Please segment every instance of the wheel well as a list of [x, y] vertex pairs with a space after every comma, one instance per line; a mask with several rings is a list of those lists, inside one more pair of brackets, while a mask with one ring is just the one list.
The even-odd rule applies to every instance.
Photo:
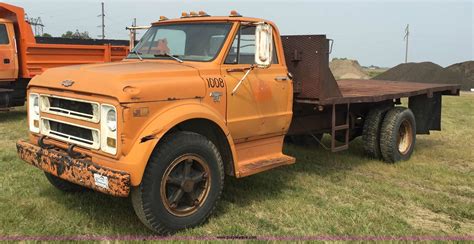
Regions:
[[219, 126], [212, 121], [205, 119], [192, 119], [180, 123], [175, 126], [168, 131], [164, 136], [172, 133], [178, 131], [187, 131], [197, 133], [202, 135], [209, 139], [216, 146], [220, 153], [224, 164], [225, 173], [228, 175], [235, 176], [234, 165], [231, 149], [226, 136]]

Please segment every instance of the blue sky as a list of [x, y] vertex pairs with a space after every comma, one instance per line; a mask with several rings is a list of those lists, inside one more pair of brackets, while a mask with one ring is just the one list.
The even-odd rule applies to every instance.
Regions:
[[[326, 34], [335, 41], [332, 57], [345, 57], [358, 60], [364, 65], [394, 66], [404, 61], [405, 45], [403, 38], [406, 24], [410, 24], [410, 37], [409, 60], [413, 62], [430, 61], [446, 66], [458, 62], [474, 59], [474, 16], [474, 1], [348, 1], [234, 1], [146, 1], [104, 0], [106, 8], [106, 38], [127, 39], [129, 34], [124, 28], [129, 25], [135, 16], [139, 25], [146, 25], [158, 19], [161, 14], [170, 17], [178, 17], [182, 11], [204, 10], [213, 15], [227, 15], [231, 9], [235, 9], [245, 16], [260, 17], [274, 21], [279, 27], [282, 34]], [[88, 31], [94, 38], [100, 34], [100, 19], [96, 16], [100, 14], [100, 0], [43, 0], [11, 0], [6, 2], [24, 7], [30, 17], [41, 17], [45, 26], [44, 31], [57, 36], [68, 30]]]

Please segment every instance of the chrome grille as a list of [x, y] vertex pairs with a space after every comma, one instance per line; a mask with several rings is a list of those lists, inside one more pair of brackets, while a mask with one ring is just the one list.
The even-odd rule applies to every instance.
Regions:
[[49, 113], [82, 120], [98, 123], [100, 119], [99, 108], [99, 104], [97, 103], [75, 99], [61, 97], [48, 95], [41, 95], [41, 102], [40, 107], [41, 111]]

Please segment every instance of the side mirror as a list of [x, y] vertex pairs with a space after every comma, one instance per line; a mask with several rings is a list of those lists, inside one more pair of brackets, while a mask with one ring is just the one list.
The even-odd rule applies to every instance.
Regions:
[[258, 23], [256, 27], [256, 34], [255, 32], [256, 40], [255, 59], [255, 63], [258, 68], [266, 68], [270, 67], [272, 63], [273, 51], [272, 26], [268, 24], [264, 23]]

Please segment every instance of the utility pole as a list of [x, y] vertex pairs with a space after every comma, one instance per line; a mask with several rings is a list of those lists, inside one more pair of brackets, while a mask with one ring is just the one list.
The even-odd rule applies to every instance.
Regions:
[[32, 16], [31, 18], [29, 17], [25, 14], [25, 19], [26, 17], [27, 22], [29, 22], [32, 27], [35, 36], [41, 36], [43, 35], [43, 31], [44, 25], [42, 22], [41, 17], [33, 18]]
[[102, 2], [101, 5], [101, 14], [97, 16], [100, 17], [101, 17], [101, 22], [102, 24], [98, 27], [101, 27], [102, 31], [102, 35], [98, 36], [101, 37], [103, 39], [105, 39], [105, 17], [104, 2]]
[[406, 42], [405, 58], [405, 63], [409, 62], [408, 61], [408, 55], [409, 39], [409, 33], [410, 35], [409, 29], [409, 25], [408, 23], [405, 30], [405, 34], [404, 39]]

